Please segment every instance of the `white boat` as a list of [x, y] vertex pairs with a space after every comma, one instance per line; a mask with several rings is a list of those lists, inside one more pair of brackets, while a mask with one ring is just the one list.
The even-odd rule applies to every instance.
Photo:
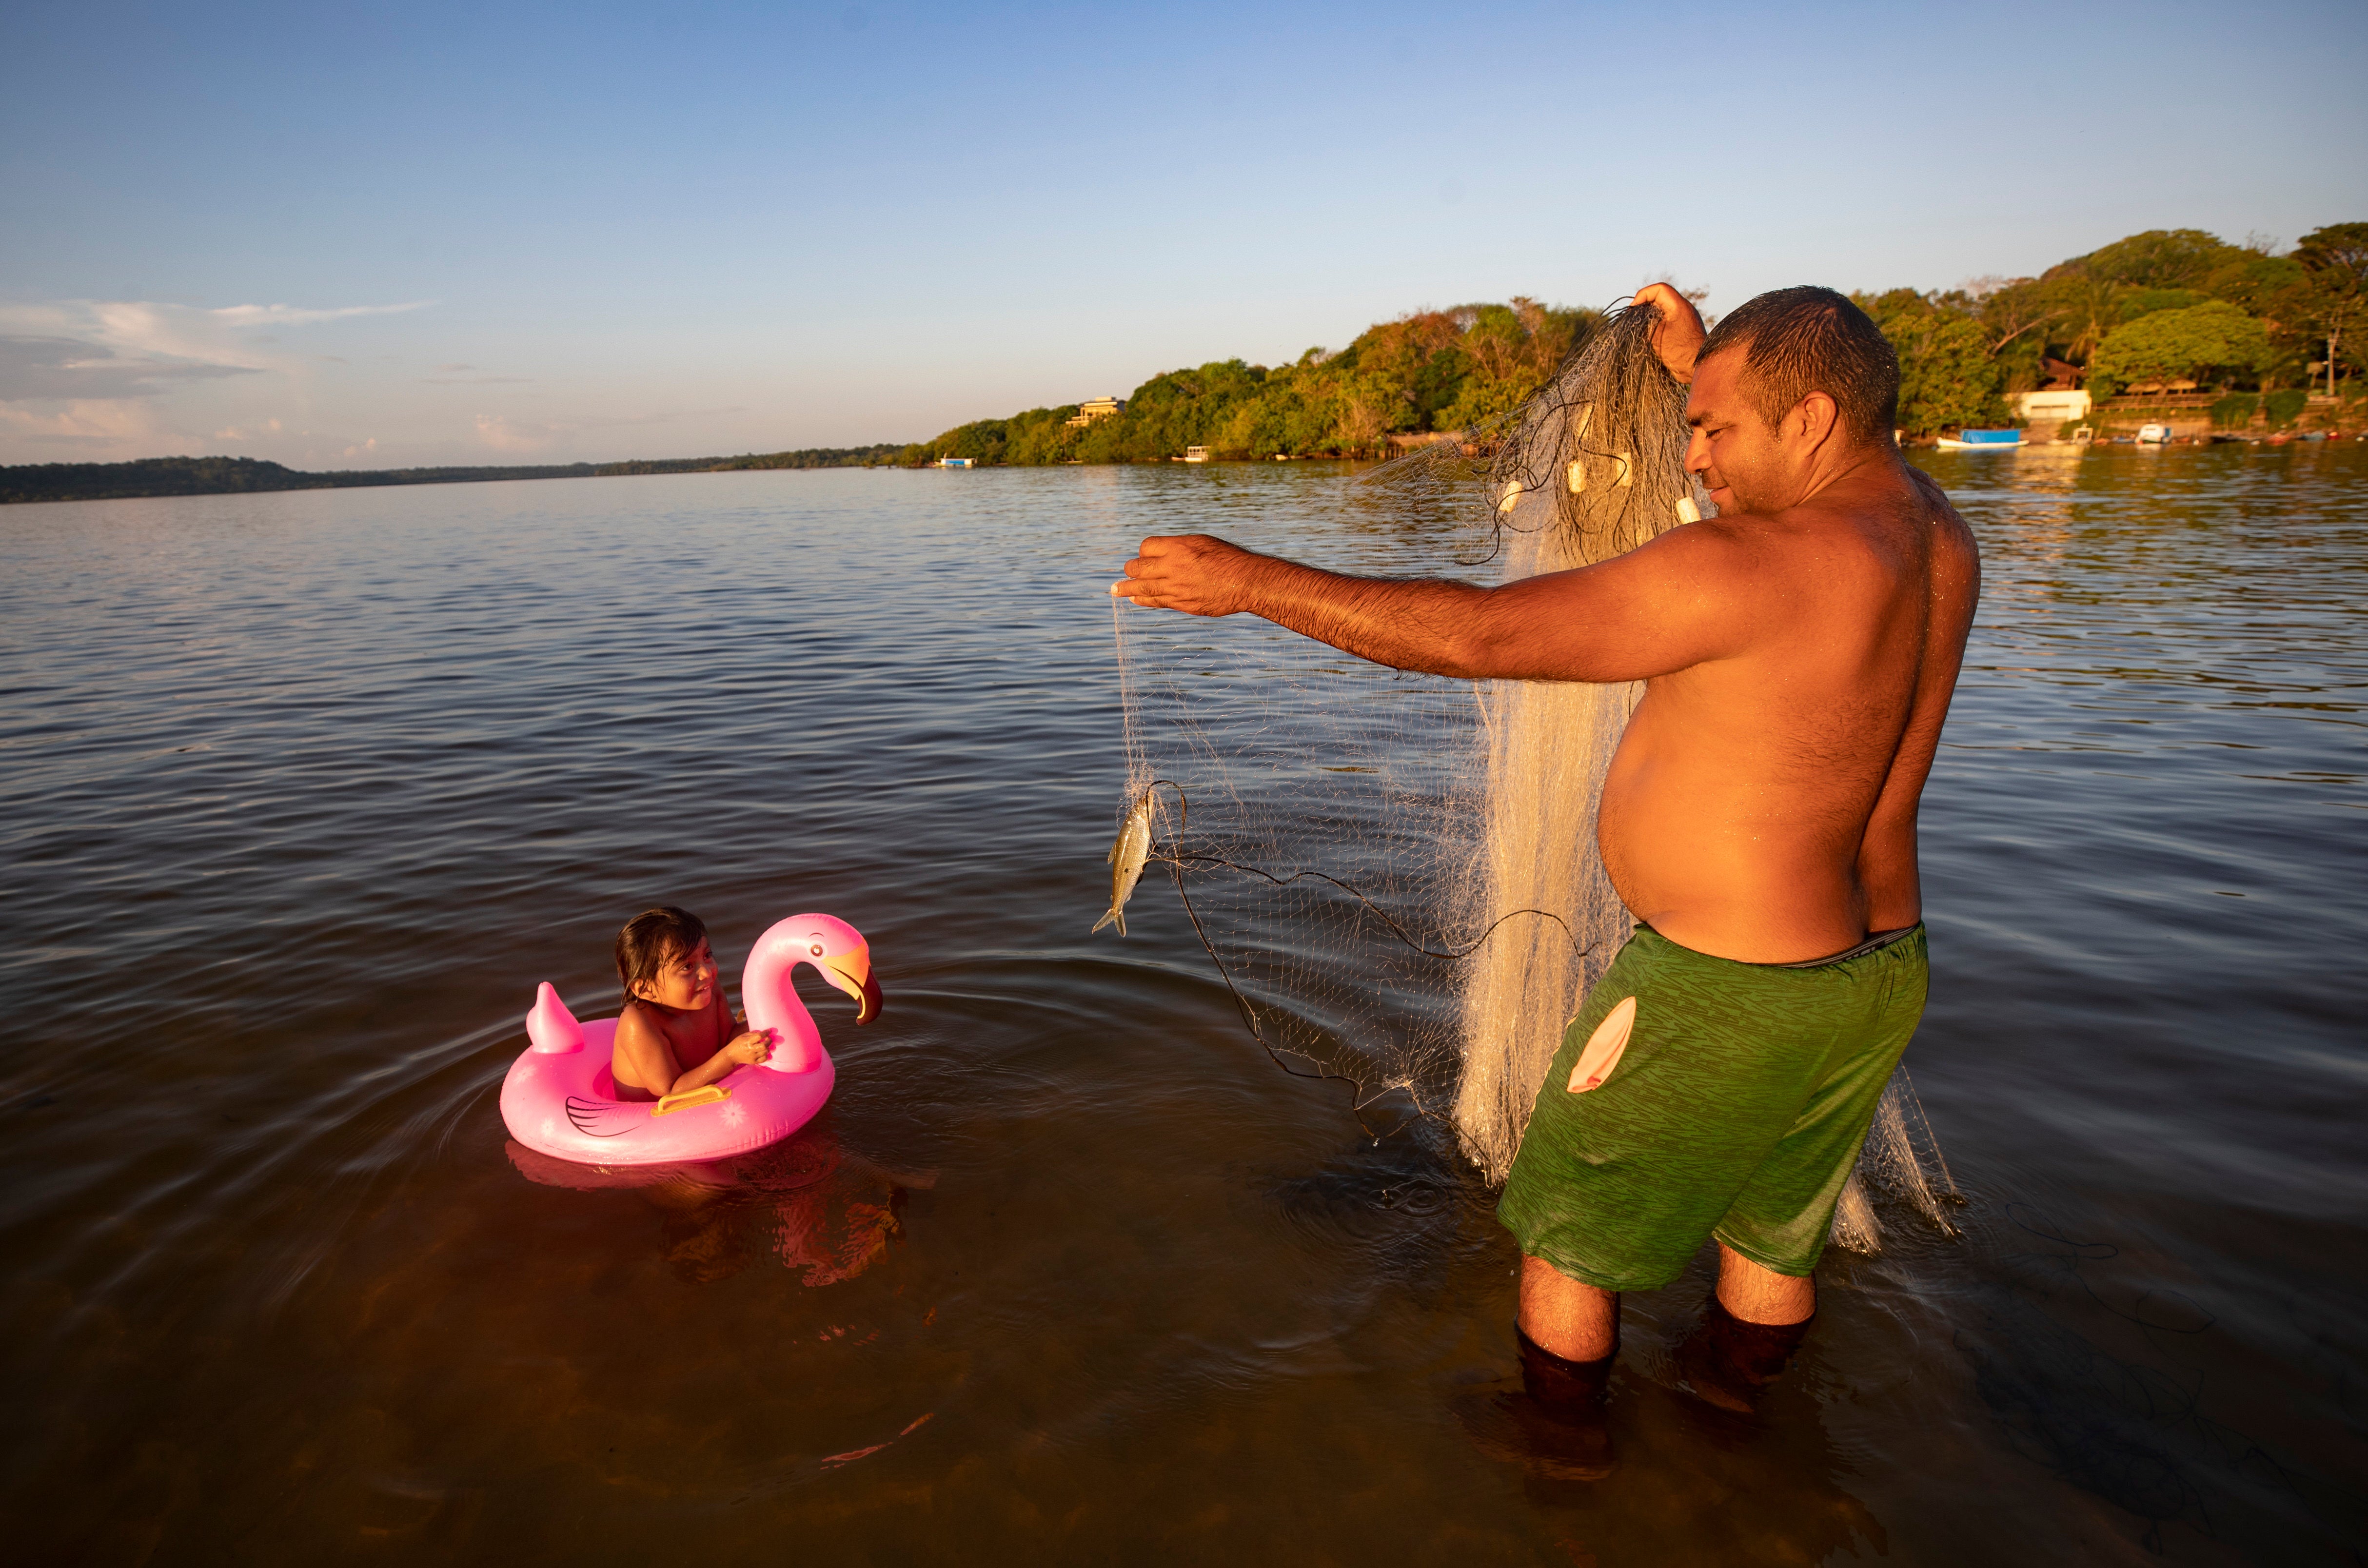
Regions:
[[1188, 463], [1203, 463], [1210, 460], [1208, 449], [1201, 446], [1191, 446], [1187, 448], [1182, 460]]
[[2136, 436], [2137, 444], [2144, 446], [2162, 446], [2170, 439], [2171, 432], [2168, 426], [2157, 423], [2147, 423], [2140, 426]]

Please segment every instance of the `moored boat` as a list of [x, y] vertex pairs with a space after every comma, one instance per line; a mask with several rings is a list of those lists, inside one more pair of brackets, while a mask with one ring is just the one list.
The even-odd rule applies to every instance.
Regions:
[[1938, 438], [1937, 445], [1941, 449], [1978, 450], [2005, 450], [2019, 449], [2024, 444], [2021, 431], [2016, 428], [1992, 429], [1964, 428], [1957, 438], [1943, 437]]

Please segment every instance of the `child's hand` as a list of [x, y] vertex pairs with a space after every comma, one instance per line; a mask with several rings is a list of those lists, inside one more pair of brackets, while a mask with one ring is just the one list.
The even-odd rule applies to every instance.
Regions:
[[724, 1048], [723, 1054], [736, 1065], [750, 1065], [761, 1063], [768, 1059], [771, 1047], [769, 1031], [751, 1030], [736, 1036]]

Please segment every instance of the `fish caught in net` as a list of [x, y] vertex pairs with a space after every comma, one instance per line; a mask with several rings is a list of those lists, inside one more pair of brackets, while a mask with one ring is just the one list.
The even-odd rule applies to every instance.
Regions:
[[[1563, 1028], [1634, 926], [1601, 867], [1594, 816], [1604, 774], [1642, 686], [1452, 679], [1386, 669], [1247, 615], [1207, 620], [1113, 600], [1129, 775], [1121, 826], [1148, 821], [1150, 865], [1166, 870], [1252, 1036], [1289, 1071], [1346, 1081], [1368, 1131], [1407, 1115], [1438, 1122], [1492, 1185], [1505, 1179]], [[1686, 393], [1653, 352], [1650, 307], [1611, 312], [1542, 390], [1511, 415], [1418, 449], [1316, 500], [1327, 517], [1291, 518], [1276, 551], [1349, 574], [1502, 582], [1595, 564], [1713, 512], [1706, 494], [1684, 467]], [[1227, 537], [1258, 549], [1263, 518], [1226, 518]]]

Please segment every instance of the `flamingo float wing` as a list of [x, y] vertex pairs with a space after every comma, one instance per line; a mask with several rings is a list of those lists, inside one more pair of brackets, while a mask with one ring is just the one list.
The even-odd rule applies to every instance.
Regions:
[[650, 1108], [646, 1105], [597, 1100], [570, 1096], [565, 1100], [566, 1115], [577, 1131], [590, 1137], [611, 1138], [625, 1135], [648, 1123]]

